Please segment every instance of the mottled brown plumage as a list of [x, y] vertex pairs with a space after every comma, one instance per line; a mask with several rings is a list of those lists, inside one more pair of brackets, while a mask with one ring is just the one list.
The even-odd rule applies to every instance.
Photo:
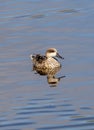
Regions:
[[[65, 59], [61, 57], [55, 48], [51, 48], [47, 50], [45, 55], [35, 54], [37, 55], [30, 55], [30, 57], [33, 63], [33, 69], [37, 71], [37, 72], [42, 74], [46, 74], [50, 72], [52, 71], [50, 70], [54, 70], [55, 71], [56, 70], [57, 72], [57, 69], [61, 68], [61, 65], [55, 57], [57, 57], [63, 59]], [[53, 71], [52, 73], [54, 73]]]

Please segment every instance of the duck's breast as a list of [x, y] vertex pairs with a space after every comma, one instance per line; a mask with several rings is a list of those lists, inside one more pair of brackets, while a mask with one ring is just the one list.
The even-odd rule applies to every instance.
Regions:
[[48, 68], [52, 68], [59, 67], [61, 66], [59, 62], [55, 59], [51, 57], [49, 58], [48, 58], [46, 62], [46, 66], [48, 66]]

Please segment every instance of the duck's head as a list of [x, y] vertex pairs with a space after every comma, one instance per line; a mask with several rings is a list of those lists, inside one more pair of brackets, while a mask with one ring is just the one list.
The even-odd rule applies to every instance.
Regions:
[[57, 57], [63, 59], [65, 59], [63, 57], [59, 55], [59, 54], [55, 48], [49, 48], [46, 52], [46, 57]]

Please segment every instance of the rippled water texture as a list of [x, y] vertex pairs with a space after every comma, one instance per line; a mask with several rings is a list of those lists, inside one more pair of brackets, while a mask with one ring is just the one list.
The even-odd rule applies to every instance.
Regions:
[[[1, 0], [0, 3], [0, 130], [64, 130], [94, 130], [94, 0], [33, 0]], [[45, 53], [45, 50], [51, 47], [55, 47], [64, 58], [64, 60], [60, 60], [62, 66], [61, 70], [54, 76], [59, 77], [66, 76], [65, 78], [61, 78], [57, 85], [53, 86], [47, 83], [47, 76], [41, 76], [32, 71], [32, 63], [28, 55], [36, 53]]]

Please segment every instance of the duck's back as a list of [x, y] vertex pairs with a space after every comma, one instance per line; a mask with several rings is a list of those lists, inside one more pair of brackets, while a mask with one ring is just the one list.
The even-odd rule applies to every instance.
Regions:
[[42, 69], [45, 65], [45, 61], [47, 60], [46, 56], [43, 56], [39, 54], [38, 54], [34, 56], [33, 57], [33, 63], [36, 68], [38, 68]]
[[57, 60], [51, 57], [47, 58], [46, 56], [37, 55], [33, 57], [33, 62], [34, 66], [38, 69], [52, 69], [58, 67], [62, 66], [61, 65]]

